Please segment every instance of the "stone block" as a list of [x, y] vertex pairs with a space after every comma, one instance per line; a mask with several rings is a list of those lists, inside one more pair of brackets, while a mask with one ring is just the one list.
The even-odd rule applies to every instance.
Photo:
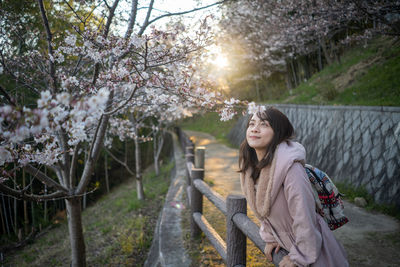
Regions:
[[390, 115], [392, 120], [394, 123], [395, 124], [396, 124], [400, 123], [400, 113], [396, 112], [392, 112], [394, 113], [390, 113], [392, 114]]
[[351, 117], [354, 122], [358, 117], [359, 119], [361, 112], [360, 110], [359, 110], [353, 110], [351, 113]]
[[362, 175], [361, 176], [362, 164], [361, 162], [358, 162], [358, 164], [353, 164], [353, 168], [352, 173], [353, 178], [357, 180], [360, 180]]
[[339, 159], [336, 165], [337, 170], [341, 170], [343, 166], [343, 160], [341, 158], [337, 158]]
[[361, 120], [359, 116], [357, 117], [353, 120], [352, 125], [351, 127], [353, 132], [357, 129], [358, 129], [361, 123]]
[[355, 205], [359, 206], [360, 207], [366, 207], [367, 203], [368, 202], [364, 199], [366, 198], [360, 197], [355, 197], [354, 200]]
[[374, 133], [378, 128], [381, 124], [380, 120], [378, 119], [380, 118], [375, 117], [375, 118], [372, 122], [369, 129], [370, 130], [373, 135]]
[[363, 132], [368, 129], [370, 125], [369, 121], [367, 122], [368, 121], [363, 121], [360, 126], [359, 129]]
[[349, 129], [351, 126], [351, 122], [353, 122], [349, 119], [346, 119], [344, 122], [344, 127], [345, 129]]
[[360, 154], [356, 153], [354, 154], [353, 152], [352, 156], [352, 160], [351, 158], [353, 168], [355, 169], [359, 166], [363, 164], [361, 162], [361, 158]]
[[357, 153], [361, 155], [362, 143], [360, 139], [354, 139], [354, 145], [353, 143], [351, 150], [352, 148], [352, 153]]
[[349, 141], [345, 141], [343, 144], [343, 149], [344, 151], [348, 151], [351, 150], [352, 146], [352, 144], [351, 140], [347, 140]]
[[371, 144], [372, 140], [370, 131], [366, 130], [368, 131], [363, 132], [362, 135], [362, 139], [363, 145], [366, 145]]
[[384, 160], [381, 158], [373, 164], [373, 175], [374, 177], [378, 177], [382, 172], [384, 167]]
[[373, 160], [375, 160], [379, 158], [383, 158], [382, 151], [382, 145], [380, 144], [376, 144], [378, 145], [375, 145], [371, 151], [371, 155]]
[[396, 142], [395, 138], [393, 134], [389, 134], [385, 135], [385, 143], [384, 141], [386, 149], [388, 149], [392, 147], [396, 144]]
[[391, 160], [387, 162], [386, 167], [386, 172], [388, 179], [394, 178], [393, 177], [393, 176], [395, 172], [395, 170], [399, 167], [397, 163], [393, 160]]
[[351, 142], [352, 132], [350, 128], [345, 128], [344, 136], [345, 138], [344, 137], [344, 142]]
[[387, 118], [386, 118], [384, 122], [382, 124], [380, 128], [383, 135], [386, 135], [388, 131], [393, 125], [393, 123], [391, 119]]
[[360, 139], [361, 135], [361, 131], [358, 127], [353, 133], [353, 140], [357, 141], [358, 140]]
[[366, 172], [370, 170], [371, 160], [369, 154], [368, 156], [363, 158], [362, 163], [363, 167], [363, 171]]
[[[385, 150], [383, 154], [383, 158], [386, 160], [389, 160], [397, 157], [398, 158], [400, 157], [400, 151], [398, 147], [399, 146], [394, 145], [393, 146]], [[400, 159], [397, 160], [399, 160], [400, 163]]]
[[344, 156], [343, 154], [343, 159], [344, 163], [348, 163], [350, 155], [349, 151], [345, 151]]

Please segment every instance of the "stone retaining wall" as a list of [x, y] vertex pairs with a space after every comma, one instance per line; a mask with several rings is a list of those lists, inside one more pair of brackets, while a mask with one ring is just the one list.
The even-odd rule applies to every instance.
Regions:
[[[354, 106], [322, 106], [300, 105], [287, 105], [279, 104], [275, 106], [288, 116], [295, 129], [296, 139], [305, 146], [307, 153], [307, 162], [325, 171], [336, 181], [349, 183], [355, 186], [364, 186], [374, 197], [378, 203], [394, 204], [400, 208], [400, 107], [376, 107]], [[245, 136], [245, 130], [248, 116], [239, 119], [237, 123], [228, 136], [232, 143], [239, 146]]]

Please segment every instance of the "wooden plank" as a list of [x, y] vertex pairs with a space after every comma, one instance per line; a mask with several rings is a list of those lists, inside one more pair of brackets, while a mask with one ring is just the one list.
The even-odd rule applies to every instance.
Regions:
[[226, 217], [227, 212], [226, 203], [221, 195], [216, 192], [209, 187], [204, 181], [200, 180], [195, 180], [193, 183], [196, 188], [214, 204]]
[[226, 244], [224, 241], [201, 213], [197, 212], [193, 214], [193, 217], [195, 221], [217, 251], [220, 255], [222, 259], [226, 262], [227, 258], [227, 255]]

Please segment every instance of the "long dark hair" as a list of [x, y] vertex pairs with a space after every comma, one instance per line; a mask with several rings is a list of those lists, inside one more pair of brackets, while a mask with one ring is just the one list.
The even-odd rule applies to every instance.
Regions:
[[[250, 147], [248, 143], [246, 137], [240, 146], [239, 157], [239, 172], [244, 174], [249, 167], [251, 167], [253, 171], [251, 176], [255, 182], [258, 178], [260, 171], [265, 167], [271, 163], [276, 149], [278, 145], [282, 142], [290, 139], [294, 137], [294, 130], [292, 125], [286, 115], [285, 115], [275, 107], [268, 107], [263, 111], [259, 111], [255, 114], [263, 121], [268, 121], [274, 132], [273, 137], [262, 160], [258, 161], [256, 153], [254, 149]], [[246, 132], [248, 127], [253, 114], [251, 114], [247, 123]]]

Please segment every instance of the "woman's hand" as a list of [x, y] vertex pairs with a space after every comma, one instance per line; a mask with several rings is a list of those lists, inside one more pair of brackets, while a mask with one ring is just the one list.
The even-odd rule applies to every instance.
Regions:
[[280, 247], [278, 243], [277, 242], [273, 242], [271, 243], [267, 243], [265, 247], [264, 252], [268, 261], [272, 262], [272, 251], [275, 247], [275, 253], [277, 253], [279, 251]]
[[296, 266], [287, 254], [286, 256], [284, 256], [279, 264], [279, 267], [296, 267]]

